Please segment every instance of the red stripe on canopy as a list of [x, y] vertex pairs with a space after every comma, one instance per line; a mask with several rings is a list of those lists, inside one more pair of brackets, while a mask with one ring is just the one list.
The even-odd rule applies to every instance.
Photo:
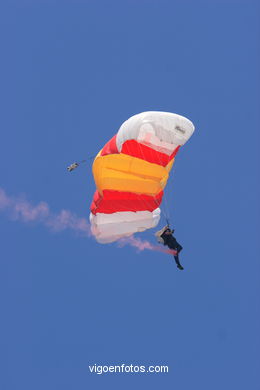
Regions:
[[91, 210], [92, 214], [101, 213], [110, 214], [115, 212], [126, 211], [130, 211], [134, 212], [139, 211], [149, 211], [151, 212], [157, 208], [158, 208], [162, 200], [163, 194], [163, 190], [154, 197], [142, 194], [137, 194], [129, 192], [125, 192], [108, 190], [103, 190], [103, 196], [97, 191], [95, 192], [92, 204], [91, 205]]
[[125, 142], [124, 141], [121, 152], [125, 154], [145, 160], [149, 162], [157, 164], [165, 167], [176, 155], [180, 147], [179, 145], [170, 156], [164, 153], [162, 153], [151, 148], [138, 142], [135, 140], [129, 140]]

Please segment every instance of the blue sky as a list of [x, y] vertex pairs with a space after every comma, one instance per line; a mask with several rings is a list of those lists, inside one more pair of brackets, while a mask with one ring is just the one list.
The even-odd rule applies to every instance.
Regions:
[[[259, 228], [259, 3], [255, 1], [126, 1], [34, 1], [1, 1], [0, 16], [0, 65], [1, 187], [11, 196], [23, 195], [32, 203], [47, 202], [54, 213], [67, 208], [79, 216], [87, 217], [94, 190], [90, 164], [68, 176], [65, 168], [69, 162], [95, 154], [129, 116], [143, 111], [156, 110], [175, 112], [191, 119], [197, 128], [194, 135], [178, 154], [175, 173], [167, 188], [167, 197], [177, 238], [184, 247], [181, 258], [186, 271], [179, 272], [169, 256], [154, 252], [136, 253], [135, 248], [98, 245], [93, 239], [80, 237], [70, 232], [52, 233], [43, 226], [12, 221], [4, 214], [0, 215], [1, 242], [0, 281], [1, 301], [0, 346], [2, 389], [56, 389], [170, 389], [187, 390], [193, 388], [204, 390], [259, 388], [259, 245], [257, 241]], [[169, 374], [89, 374], [88, 365], [109, 364], [169, 365]], [[153, 241], [153, 232], [145, 232], [142, 237]]]

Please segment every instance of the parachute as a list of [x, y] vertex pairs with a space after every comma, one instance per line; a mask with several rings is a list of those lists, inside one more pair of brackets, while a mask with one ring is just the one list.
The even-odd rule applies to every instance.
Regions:
[[165, 112], [149, 111], [132, 116], [122, 124], [116, 135], [109, 141], [97, 155], [93, 163], [92, 169], [95, 182], [97, 188], [93, 198], [90, 215], [91, 231], [99, 243], [109, 243], [156, 226], [160, 219], [160, 208], [166, 184], [178, 150], [191, 136], [194, 131], [194, 126], [191, 121], [184, 117], [173, 113]]

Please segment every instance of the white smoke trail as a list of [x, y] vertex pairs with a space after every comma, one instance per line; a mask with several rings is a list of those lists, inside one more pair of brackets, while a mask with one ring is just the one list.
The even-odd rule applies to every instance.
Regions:
[[[7, 195], [4, 189], [0, 188], [0, 212], [5, 212], [9, 219], [19, 221], [26, 223], [37, 223], [43, 225], [53, 232], [57, 232], [66, 230], [70, 230], [74, 232], [79, 233], [84, 236], [88, 237], [92, 236], [90, 225], [86, 219], [75, 215], [75, 214], [68, 210], [62, 210], [57, 214], [52, 212], [46, 202], [41, 202], [34, 206], [26, 199], [19, 197], [12, 197]], [[129, 245], [135, 248], [139, 251], [148, 250], [157, 251], [169, 254], [173, 254], [176, 252], [171, 250], [162, 248], [152, 244], [146, 240], [142, 240], [133, 236], [119, 240], [118, 246], [121, 247]]]
[[62, 210], [56, 214], [50, 211], [49, 205], [45, 202], [41, 202], [35, 206], [25, 199], [18, 197], [9, 197], [4, 190], [0, 188], [0, 211], [7, 213], [9, 219], [21, 221], [25, 223], [39, 223], [45, 226], [52, 231], [55, 232], [66, 230], [71, 230], [89, 237], [91, 236], [90, 226], [86, 219], [78, 217], [75, 214], [68, 210]]

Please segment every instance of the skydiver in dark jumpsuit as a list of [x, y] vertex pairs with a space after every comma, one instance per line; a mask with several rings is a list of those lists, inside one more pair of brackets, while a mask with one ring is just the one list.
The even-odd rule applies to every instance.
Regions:
[[164, 241], [164, 245], [166, 245], [171, 249], [175, 250], [177, 252], [174, 256], [175, 261], [178, 269], [182, 270], [184, 269], [180, 263], [179, 258], [179, 254], [182, 249], [183, 249], [181, 245], [177, 242], [176, 238], [173, 236], [174, 230], [172, 230], [167, 226], [166, 228], [160, 236], [163, 240]]

